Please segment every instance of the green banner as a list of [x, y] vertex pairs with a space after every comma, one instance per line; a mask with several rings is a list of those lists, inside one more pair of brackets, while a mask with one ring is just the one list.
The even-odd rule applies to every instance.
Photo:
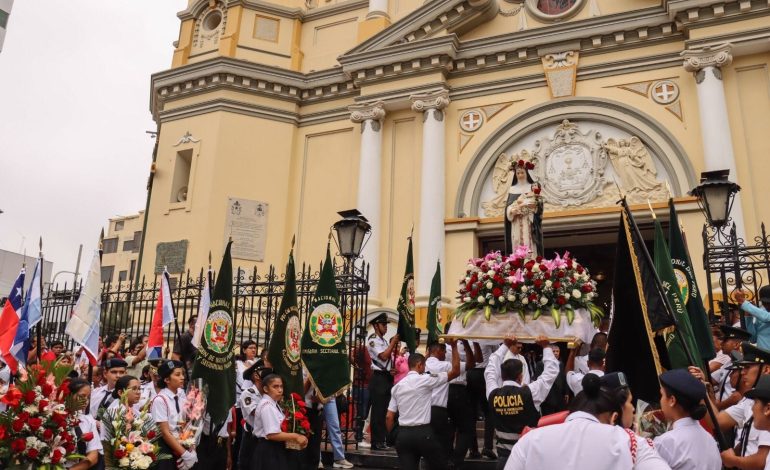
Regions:
[[285, 278], [284, 293], [278, 313], [275, 319], [268, 349], [268, 359], [275, 372], [282, 377], [284, 384], [284, 394], [288, 397], [292, 392], [304, 396], [304, 383], [301, 364], [301, 338], [302, 332], [298, 310], [295, 267], [292, 249], [289, 256]]
[[397, 310], [399, 314], [399, 319], [397, 332], [401, 341], [405, 342], [409, 351], [413, 353], [416, 349], [415, 318], [415, 285], [413, 263], [413, 259], [412, 238], [410, 236], [409, 240], [405, 272], [400, 296], [398, 302]]
[[685, 304], [700, 357], [705, 363], [716, 357], [714, 345], [706, 311], [704, 307], [692, 266], [691, 259], [679, 224], [678, 217], [673, 201], [670, 200], [670, 229], [669, 240], [671, 260], [681, 296]]
[[656, 271], [666, 292], [667, 298], [672, 308], [678, 324], [678, 331], [666, 331], [664, 335], [671, 368], [682, 368], [692, 365], [701, 365], [699, 364], [690, 364], [681, 340], [685, 340], [687, 347], [697, 360], [698, 349], [695, 343], [688, 315], [681, 296], [678, 282], [671, 263], [671, 257], [665, 239], [664, 233], [659, 221], [655, 220], [654, 261]]
[[336, 286], [333, 266], [328, 245], [326, 257], [321, 273], [318, 286], [311, 305], [312, 310], [308, 318], [302, 338], [302, 348], [301, 357], [318, 396], [323, 400], [333, 397], [344, 391], [350, 384], [350, 367], [345, 335], [345, 323], [339, 307], [339, 297]]
[[207, 409], [213, 425], [218, 426], [226, 420], [228, 411], [235, 404], [236, 386], [235, 365], [233, 360], [235, 335], [232, 311], [232, 278], [231, 241], [226, 248], [211, 297], [209, 312], [202, 335], [200, 347], [197, 352], [191, 374], [192, 379], [202, 378], [204, 383], [208, 386]]
[[428, 345], [438, 341], [440, 336], [443, 332], [441, 328], [441, 323], [439, 317], [440, 313], [441, 291], [441, 285], [440, 262], [437, 262], [436, 271], [432, 280], [428, 306], [427, 321], [428, 337], [427, 339]]

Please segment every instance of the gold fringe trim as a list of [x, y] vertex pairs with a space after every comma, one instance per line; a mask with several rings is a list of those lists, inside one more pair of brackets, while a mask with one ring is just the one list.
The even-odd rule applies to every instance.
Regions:
[[311, 384], [315, 391], [318, 397], [320, 397], [322, 403], [327, 403], [330, 399], [334, 398], [347, 390], [351, 385], [352, 381], [338, 390], [332, 394], [328, 396], [324, 397], [321, 393], [309, 369], [305, 364], [303, 360], [301, 360], [303, 366], [308, 372], [308, 377], [310, 380]]

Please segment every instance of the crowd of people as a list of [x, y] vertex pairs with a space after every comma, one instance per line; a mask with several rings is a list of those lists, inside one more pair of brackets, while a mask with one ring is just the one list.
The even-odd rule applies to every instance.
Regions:
[[[196, 352], [192, 344], [195, 316], [166, 359], [150, 364], [146, 356], [147, 337], [107, 336], [100, 345], [99, 366], [90, 368], [83, 351], [67, 351], [62, 341], [32, 343], [27, 362], [50, 361], [72, 367], [69, 392], [84, 398], [80, 413], [80, 433], [104, 434], [104, 416], [147, 408], [159, 431], [162, 450], [175, 458], [158, 461], [157, 469], [215, 468], [273, 470], [322, 468], [321, 447], [324, 433], [332, 447], [333, 468], [352, 468], [340, 425], [342, 413], [351, 413], [355, 418], [356, 447], [379, 452], [395, 448], [401, 469], [418, 469], [422, 459], [430, 469], [463, 469], [468, 459], [494, 460], [498, 469], [551, 468], [716, 470], [721, 468], [770, 469], [770, 312], [770, 286], [760, 289], [761, 308], [739, 298], [747, 329], [722, 324], [712, 329], [717, 356], [706, 367], [668, 370], [660, 375], [660, 416], [670, 430], [649, 440], [636, 433], [634, 397], [624, 372], [605, 373], [607, 331], [597, 331], [590, 344], [553, 344], [541, 336], [532, 344], [523, 344], [511, 336], [501, 341], [474, 341], [448, 338], [411, 353], [403, 349], [398, 334], [387, 339], [388, 317], [383, 313], [370, 321], [373, 332], [358, 346], [350, 346], [350, 359], [353, 367], [352, 404], [341, 397], [321, 402], [306, 379], [304, 400], [313, 432], [307, 435], [286, 431], [280, 406], [285, 385], [255, 341], [243, 341], [236, 362], [236, 403], [221, 428], [206, 424], [200, 444], [194, 449], [185, 448], [179, 441], [180, 410], [184, 405], [187, 377]], [[100, 440], [95, 438], [77, 449], [83, 459], [71, 465], [76, 469], [101, 468], [105, 465]], [[12, 380], [8, 366], [0, 369], [0, 394]], [[717, 427], [731, 444], [721, 451], [714, 435]]]

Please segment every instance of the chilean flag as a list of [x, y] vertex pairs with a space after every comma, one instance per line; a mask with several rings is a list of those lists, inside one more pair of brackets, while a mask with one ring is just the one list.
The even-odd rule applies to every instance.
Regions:
[[21, 366], [26, 366], [30, 345], [29, 338], [31, 328], [42, 320], [42, 294], [41, 287], [42, 265], [42, 258], [38, 258], [33, 273], [32, 279], [19, 315], [19, 321], [11, 351]]
[[170, 294], [169, 281], [169, 275], [165, 268], [161, 278], [160, 290], [150, 330], [147, 348], [147, 360], [157, 360], [163, 358], [163, 328], [168, 324], [174, 321], [173, 307]]
[[22, 304], [22, 294], [25, 275], [25, 271], [23, 268], [15, 282], [0, 314], [0, 354], [2, 354], [3, 361], [9, 366], [11, 370], [16, 371], [18, 366], [17, 361], [13, 354], [12, 350], [18, 327]]

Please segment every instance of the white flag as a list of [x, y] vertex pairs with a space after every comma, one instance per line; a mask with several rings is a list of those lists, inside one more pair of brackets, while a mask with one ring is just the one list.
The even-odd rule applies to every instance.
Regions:
[[89, 355], [89, 359], [94, 365], [99, 353], [98, 349], [102, 295], [101, 266], [99, 252], [96, 250], [84, 285], [66, 328], [66, 333], [85, 349]]
[[200, 349], [201, 345], [200, 343], [201, 337], [206, 324], [210, 306], [210, 297], [209, 280], [210, 270], [205, 277], [199, 305], [198, 315], [192, 339], [192, 344], [196, 349]]

